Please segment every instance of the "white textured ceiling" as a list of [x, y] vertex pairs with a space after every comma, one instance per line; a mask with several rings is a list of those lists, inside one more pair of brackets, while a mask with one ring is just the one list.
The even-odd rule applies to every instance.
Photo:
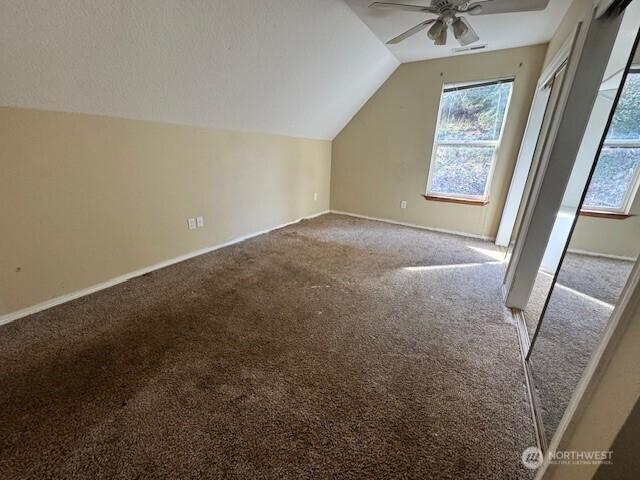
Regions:
[[397, 60], [341, 0], [0, 0], [0, 105], [36, 108], [85, 113], [314, 138], [332, 139], [399, 64]]
[[[472, 45], [487, 44], [486, 51], [511, 48], [548, 42], [552, 37], [572, 0], [552, 0], [544, 11], [472, 16], [466, 16], [481, 39]], [[383, 43], [423, 21], [429, 18], [435, 18], [434, 15], [412, 12], [374, 9], [367, 8], [374, 0], [344, 0]], [[427, 34], [423, 31], [398, 44], [388, 46], [401, 63], [457, 55], [451, 49], [461, 47], [450, 33], [446, 46], [436, 46], [427, 38]], [[424, 5], [430, 5], [430, 0], [388, 0], [397, 3]]]

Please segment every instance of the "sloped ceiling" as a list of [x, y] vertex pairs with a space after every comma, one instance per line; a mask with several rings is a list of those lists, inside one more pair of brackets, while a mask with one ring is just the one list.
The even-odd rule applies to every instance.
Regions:
[[[472, 16], [467, 16], [468, 20], [480, 36], [480, 40], [472, 45], [486, 45], [485, 51], [489, 51], [545, 43], [550, 40], [570, 5], [572, 0], [551, 0], [545, 10], [540, 11]], [[387, 41], [423, 21], [436, 16], [430, 14], [369, 8], [373, 0], [344, 0], [383, 42]], [[461, 46], [450, 34], [446, 46], [436, 46], [427, 37], [425, 30], [395, 45], [388, 46], [401, 63], [463, 54], [452, 50]], [[431, 0], [390, 0], [396, 3], [412, 4], [425, 6], [431, 4]]]
[[78, 112], [245, 131], [254, 131], [312, 138], [332, 139], [395, 69], [399, 62], [342, 0], [0, 0], [0, 105]]

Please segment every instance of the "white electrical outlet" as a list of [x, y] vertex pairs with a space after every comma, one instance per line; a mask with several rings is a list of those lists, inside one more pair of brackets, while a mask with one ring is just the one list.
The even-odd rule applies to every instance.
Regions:
[[191, 230], [196, 229], [196, 219], [194, 218], [188, 218], [188, 229]]
[[200, 228], [204, 226], [204, 220], [203, 216], [200, 216], [196, 217], [196, 223], [198, 228]]
[[318, 194], [316, 191], [313, 196], [314, 201], [317, 201], [318, 199]]
[[407, 207], [407, 201], [404, 200], [400, 202], [400, 208], [402, 209], [406, 209]]

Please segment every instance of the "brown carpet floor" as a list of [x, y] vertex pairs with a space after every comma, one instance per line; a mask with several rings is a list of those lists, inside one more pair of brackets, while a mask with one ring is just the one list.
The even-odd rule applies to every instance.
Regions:
[[[558, 282], [562, 286], [577, 291], [602, 302], [614, 305], [625, 284], [633, 266], [633, 262], [571, 253], [567, 253], [560, 268]], [[531, 339], [534, 334], [547, 297], [550, 292], [553, 276], [540, 272], [537, 277], [528, 303], [524, 311], [527, 329]]]
[[482, 251], [494, 248], [489, 243], [336, 215], [325, 215], [213, 252], [0, 327], [0, 479], [26, 479], [347, 478], [514, 479], [531, 477], [520, 461], [521, 451], [534, 442], [515, 328], [501, 301], [503, 266]]
[[[541, 413], [547, 438], [551, 439], [559, 424], [585, 368], [601, 339], [614, 307], [624, 287], [633, 267], [633, 262], [573, 254], [567, 254], [560, 268], [557, 283], [552, 292], [547, 309], [542, 319], [539, 334], [532, 347], [530, 365], [541, 409]], [[544, 275], [549, 286], [539, 290], [537, 281], [532, 294], [533, 302], [543, 306], [552, 277]], [[535, 329], [535, 325], [530, 324], [525, 310], [528, 327]]]

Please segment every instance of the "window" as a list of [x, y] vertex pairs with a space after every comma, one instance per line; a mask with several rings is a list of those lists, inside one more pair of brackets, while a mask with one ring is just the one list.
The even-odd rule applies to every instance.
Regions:
[[441, 99], [437, 130], [429, 172], [426, 196], [445, 197], [456, 199], [484, 201], [488, 199], [489, 185], [511, 95], [513, 79], [461, 85], [445, 85]]
[[629, 72], [601, 152], [584, 201], [582, 209], [589, 211], [598, 211], [624, 214], [628, 213], [638, 188], [640, 173], [640, 70], [634, 69]]

